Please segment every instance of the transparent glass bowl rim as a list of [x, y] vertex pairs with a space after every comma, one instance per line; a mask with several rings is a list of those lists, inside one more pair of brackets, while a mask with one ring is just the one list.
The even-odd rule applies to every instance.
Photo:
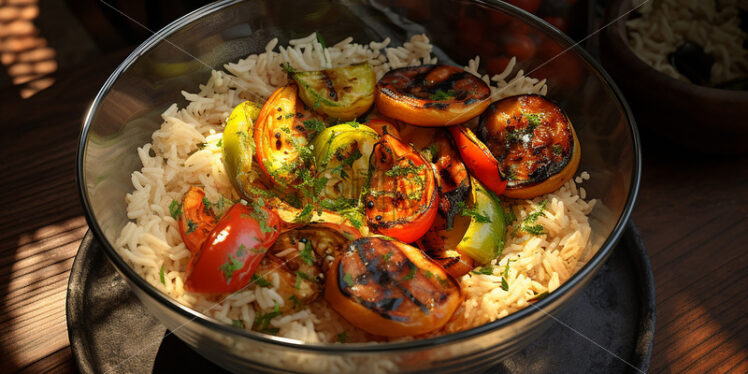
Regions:
[[179, 303], [154, 287], [137, 274], [120, 256], [106, 238], [94, 215], [88, 198], [83, 167], [87, 137], [93, 118], [104, 98], [117, 80], [136, 60], [169, 36], [183, 27], [207, 15], [243, 1], [232, 0], [208, 4], [181, 17], [155, 33], [140, 45], [117, 67], [104, 84], [92, 103], [85, 117], [77, 152], [77, 182], [89, 227], [118, 271], [149, 296], [164, 306], [189, 320], [180, 326], [176, 330], [190, 323], [197, 323], [216, 332], [269, 344], [313, 352], [334, 354], [347, 353], [371, 353], [421, 349], [432, 346], [457, 342], [481, 335], [505, 327], [536, 313], [546, 313], [542, 309], [554, 303], [603, 263], [617, 243], [630, 217], [638, 192], [641, 175], [641, 154], [639, 134], [631, 111], [621, 92], [608, 74], [584, 49], [567, 36], [536, 16], [512, 5], [495, 0], [474, 1], [475, 5], [482, 5], [502, 11], [519, 18], [550, 36], [562, 40], [572, 47], [565, 51], [577, 54], [599, 72], [624, 110], [631, 133], [634, 151], [634, 167], [631, 184], [624, 208], [610, 235], [591, 259], [569, 279], [547, 297], [529, 306], [500, 319], [463, 331], [441, 336], [402, 342], [333, 344], [319, 343], [305, 343], [297, 340], [248, 331], [225, 324]]

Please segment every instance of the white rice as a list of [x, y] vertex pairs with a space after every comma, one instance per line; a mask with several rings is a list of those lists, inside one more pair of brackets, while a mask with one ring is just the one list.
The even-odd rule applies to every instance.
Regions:
[[626, 21], [629, 42], [633, 51], [638, 57], [657, 70], [677, 79], [688, 81], [686, 77], [679, 73], [668, 61], [668, 55], [673, 52], [686, 41], [694, 42], [702, 46], [706, 52], [714, 57], [715, 61], [711, 71], [711, 83], [719, 83], [748, 75], [748, 51], [742, 46], [747, 35], [740, 29], [739, 9], [748, 10], [748, 2], [740, 0], [634, 0], [633, 7], [642, 6], [637, 10], [643, 16]]
[[[277, 293], [278, 279], [268, 279], [275, 286], [267, 288], [251, 286], [223, 298], [184, 291], [183, 282], [190, 253], [181, 240], [176, 220], [168, 214], [172, 200], [180, 201], [190, 185], [203, 185], [208, 199], [217, 202], [221, 196], [231, 199], [237, 198], [221, 162], [221, 150], [218, 145], [226, 119], [233, 108], [247, 98], [263, 102], [277, 87], [287, 84], [286, 72], [280, 66], [287, 63], [297, 70], [317, 70], [368, 61], [374, 68], [379, 79], [388, 69], [438, 62], [431, 54], [432, 47], [426, 35], [416, 35], [401, 46], [392, 47], [389, 40], [357, 45], [350, 37], [324, 50], [313, 34], [305, 38], [290, 41], [288, 47], [278, 46], [277, 39], [270, 40], [263, 52], [224, 66], [226, 71], [213, 71], [209, 80], [197, 93], [181, 92], [190, 103], [180, 110], [175, 103], [162, 114], [163, 124], [152, 136], [152, 142], [137, 149], [143, 168], [132, 173], [133, 191], [126, 196], [129, 223], [123, 228], [115, 244], [120, 254], [148, 282], [179, 302], [225, 323], [240, 322], [247, 328], [251, 327], [257, 315], [272, 310], [275, 304], [284, 305], [284, 298]], [[464, 304], [442, 333], [460, 330], [501, 318], [525, 306], [537, 295], [554, 290], [574, 273], [589, 254], [584, 255], [590, 236], [590, 227], [587, 216], [596, 202], [586, 202], [572, 180], [557, 191], [530, 201], [505, 202], [505, 208], [513, 211], [519, 222], [538, 207], [541, 201], [547, 200], [546, 212], [536, 220], [545, 227], [546, 235], [531, 236], [522, 232], [512, 236], [515, 226], [509, 227], [506, 247], [501, 258], [494, 261], [494, 275], [467, 274], [460, 280], [466, 296]], [[333, 342], [338, 334], [346, 332], [349, 341], [363, 341], [367, 336], [352, 327], [328, 307], [324, 300], [318, 300], [306, 309], [274, 318], [270, 325], [279, 329], [278, 335], [307, 342]], [[516, 61], [513, 57], [505, 71], [492, 77], [480, 77], [491, 86], [492, 100], [523, 93], [547, 93], [546, 82], [524, 76], [521, 70], [513, 74]], [[341, 359], [331, 364], [309, 366], [310, 370], [329, 371], [348, 371], [354, 363]], [[475, 57], [464, 69], [478, 76], [479, 58]], [[508, 291], [500, 287], [506, 263], [510, 263], [507, 274]], [[376, 367], [386, 370], [395, 364], [385, 360]], [[298, 255], [298, 248], [289, 248], [283, 255]], [[590, 174], [582, 173], [579, 178], [587, 180]], [[207, 143], [204, 148], [198, 150], [197, 143]], [[159, 279], [163, 267], [164, 283]]]

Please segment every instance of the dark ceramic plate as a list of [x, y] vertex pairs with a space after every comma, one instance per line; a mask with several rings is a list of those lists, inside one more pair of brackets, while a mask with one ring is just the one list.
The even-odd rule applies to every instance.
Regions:
[[[552, 317], [557, 322], [536, 341], [489, 372], [495, 373], [631, 373], [646, 372], [650, 361], [655, 322], [655, 301], [653, 277], [647, 253], [635, 226], [630, 222], [621, 240], [603, 267], [579, 297], [561, 313]], [[89, 231], [83, 240], [71, 271], [67, 299], [67, 318], [70, 343], [80, 371], [84, 373], [100, 373], [199, 372], [220, 373], [224, 371], [199, 355], [158, 323], [130, 291], [125, 281], [114, 269], [106, 258], [98, 243]]]

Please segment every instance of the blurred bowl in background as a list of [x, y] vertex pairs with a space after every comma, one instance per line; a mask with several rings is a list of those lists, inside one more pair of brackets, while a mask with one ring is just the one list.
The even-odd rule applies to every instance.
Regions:
[[636, 12], [631, 12], [633, 6], [631, 0], [616, 0], [609, 6], [603, 25], [614, 22], [603, 30], [600, 44], [602, 64], [623, 91], [634, 112], [641, 131], [646, 135], [655, 135], [699, 152], [727, 154], [748, 153], [748, 146], [745, 141], [748, 136], [748, 91], [727, 90], [698, 85], [676, 79], [657, 70], [642, 60], [632, 51], [628, 38], [626, 23]]

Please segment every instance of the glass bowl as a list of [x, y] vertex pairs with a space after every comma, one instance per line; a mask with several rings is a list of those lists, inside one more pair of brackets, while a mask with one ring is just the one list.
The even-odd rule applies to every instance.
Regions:
[[[173, 22], [140, 45], [110, 76], [93, 102], [84, 122], [77, 158], [78, 182], [89, 225], [116, 269], [125, 278], [138, 298], [158, 320], [201, 355], [233, 372], [253, 370], [275, 372], [390, 371], [471, 372], [490, 367], [536, 339], [553, 321], [550, 315], [559, 312], [588, 283], [614, 248], [630, 215], [638, 190], [641, 166], [638, 133], [627, 104], [609, 76], [583, 49], [545, 22], [517, 8], [496, 1], [486, 2], [409, 0], [405, 1], [352, 1], [297, 0], [284, 2], [264, 1], [230, 1], [207, 5]], [[331, 43], [352, 35], [356, 42], [380, 41], [389, 36], [396, 45], [414, 33], [425, 32], [440, 49], [439, 59], [466, 66], [468, 58], [479, 55], [484, 62], [505, 54], [500, 39], [518, 33], [531, 36], [537, 52], [518, 62], [519, 67], [537, 77], [548, 78], [548, 96], [566, 110], [572, 120], [583, 148], [580, 169], [588, 171], [592, 177], [585, 185], [588, 195], [601, 201], [591, 213], [592, 232], [600, 238], [591, 259], [572, 277], [544, 299], [502, 319], [458, 333], [426, 339], [384, 344], [307, 344], [289, 339], [241, 330], [223, 324], [172, 300], [141, 278], [114, 249], [115, 238], [127, 221], [125, 195], [132, 190], [130, 174], [141, 167], [136, 148], [151, 141], [151, 133], [161, 125], [160, 114], [172, 103], [185, 104], [180, 90], [194, 90], [209, 78], [211, 69], [261, 51], [269, 40], [278, 36], [280, 45], [317, 30]]]

